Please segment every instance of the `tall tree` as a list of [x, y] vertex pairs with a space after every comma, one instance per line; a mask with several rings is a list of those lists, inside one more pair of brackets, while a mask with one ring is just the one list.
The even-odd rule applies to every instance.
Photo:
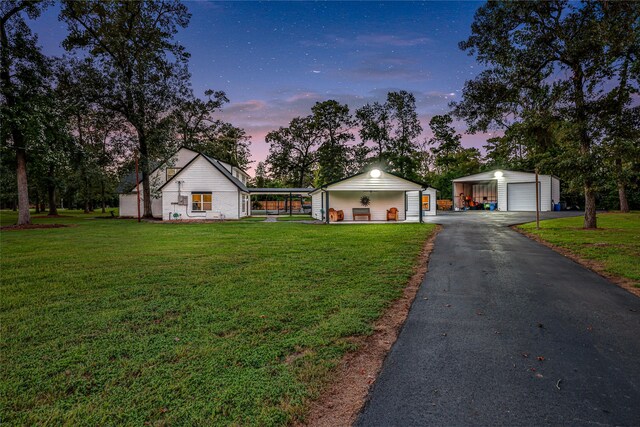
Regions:
[[637, 65], [640, 60], [640, 4], [631, 2], [615, 2], [604, 8], [604, 18], [603, 32], [611, 44], [606, 54], [611, 57], [612, 69], [611, 79], [617, 82], [616, 88], [610, 92], [601, 105], [605, 113], [597, 116], [605, 133], [604, 142], [618, 192], [619, 207], [622, 212], [629, 212], [629, 205], [626, 188], [631, 184], [634, 164], [640, 163], [640, 106], [632, 104], [632, 96], [639, 93], [640, 66]]
[[[481, 129], [504, 118], [506, 114], [518, 114], [518, 110], [508, 111], [512, 102], [523, 105], [526, 97], [532, 95], [540, 108], [527, 110], [531, 115], [522, 121], [533, 125], [528, 129], [537, 129], [541, 136], [532, 138], [531, 142], [541, 154], [555, 136], [548, 132], [553, 122], [559, 123], [563, 136], [559, 139], [564, 152], [561, 159], [566, 165], [570, 163], [574, 179], [580, 179], [585, 199], [584, 228], [596, 228], [596, 182], [602, 168], [598, 157], [598, 130], [593, 127], [594, 119], [601, 111], [596, 107], [609, 92], [607, 84], [615, 67], [616, 59], [611, 53], [611, 38], [604, 35], [603, 30], [606, 26], [606, 9], [611, 2], [586, 1], [578, 4], [563, 0], [543, 2], [490, 2], [477, 10], [472, 27], [472, 35], [459, 46], [476, 57], [478, 61], [489, 69], [478, 78], [483, 80], [483, 88], [489, 87], [488, 83], [494, 83], [509, 95], [504, 103], [483, 89], [487, 98], [473, 97], [478, 108], [466, 108], [463, 112], [467, 121]], [[466, 84], [464, 98], [472, 94], [472, 84]]]
[[42, 2], [8, 0], [0, 3], [0, 87], [2, 98], [0, 109], [0, 118], [3, 124], [1, 134], [3, 146], [11, 146], [15, 153], [16, 163], [16, 176], [18, 200], [18, 225], [30, 224], [27, 160], [29, 147], [41, 140], [40, 136], [43, 130], [44, 121], [38, 106], [47, 101], [48, 81], [50, 74], [50, 64], [37, 45], [37, 38], [32, 33], [25, 20], [25, 16], [34, 19], [38, 17], [46, 4]]
[[441, 190], [443, 198], [449, 198], [453, 196], [451, 193], [451, 179], [479, 172], [481, 164], [481, 156], [479, 150], [475, 148], [464, 148], [461, 143], [461, 135], [456, 132], [452, 125], [453, 121], [449, 115], [437, 115], [432, 117], [429, 124], [433, 135], [427, 143], [432, 146], [431, 151], [433, 164], [435, 168], [435, 173], [429, 175], [429, 179], [435, 186]]
[[206, 140], [207, 132], [213, 126], [215, 127], [219, 125], [213, 115], [222, 108], [223, 105], [229, 102], [224, 91], [205, 90], [206, 101], [192, 96], [181, 101], [173, 113], [173, 117], [178, 140], [180, 144], [190, 148], [196, 148]]
[[322, 102], [317, 102], [312, 108], [312, 116], [319, 135], [321, 145], [318, 150], [319, 184], [324, 184], [344, 178], [348, 174], [349, 162], [349, 142], [355, 139], [351, 131], [355, 123], [349, 111], [349, 107], [334, 100], [329, 100]]
[[386, 166], [386, 153], [389, 148], [392, 130], [388, 104], [382, 104], [375, 102], [372, 104], [367, 104], [356, 111], [356, 119], [360, 128], [359, 132], [360, 138], [363, 142], [371, 142], [374, 146], [375, 161], [381, 166]]
[[275, 131], [269, 132], [266, 137], [266, 142], [270, 144], [270, 150], [266, 161], [273, 176], [284, 183], [301, 188], [312, 185], [318, 156], [316, 151], [319, 145], [321, 136], [313, 116], [297, 117], [290, 122], [288, 127], [282, 127]]
[[88, 53], [87, 64], [95, 70], [96, 81], [86, 90], [93, 90], [93, 99], [103, 108], [121, 114], [135, 130], [143, 179], [144, 217], [152, 217], [151, 203], [150, 160], [163, 154], [169, 139], [164, 124], [166, 114], [188, 94], [187, 51], [173, 39], [179, 29], [187, 27], [190, 17], [187, 8], [177, 0], [158, 1], [110, 2], [91, 0], [80, 2], [65, 0], [60, 18], [69, 26], [69, 34], [62, 44], [68, 50], [84, 50]]
[[406, 91], [388, 93], [386, 104], [389, 117], [394, 128], [394, 133], [388, 143], [388, 150], [387, 154], [390, 170], [409, 178], [416, 178], [416, 170], [417, 168], [416, 157], [419, 147], [417, 138], [421, 135], [422, 129], [416, 110], [416, 101], [414, 95]]

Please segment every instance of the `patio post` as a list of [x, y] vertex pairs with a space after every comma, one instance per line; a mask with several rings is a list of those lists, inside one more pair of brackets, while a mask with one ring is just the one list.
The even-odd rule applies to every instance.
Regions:
[[329, 193], [330, 192], [326, 191], [326, 204], [325, 209], [326, 223], [328, 224], [330, 223], [329, 210]]
[[422, 208], [423, 204], [422, 203], [423, 192], [421, 189], [419, 192], [419, 199], [418, 197], [419, 203], [419, 222], [422, 223], [423, 221], [423, 213]]

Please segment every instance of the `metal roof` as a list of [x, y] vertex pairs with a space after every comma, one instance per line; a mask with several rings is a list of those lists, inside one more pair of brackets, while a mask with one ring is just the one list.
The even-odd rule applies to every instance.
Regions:
[[249, 188], [250, 194], [287, 194], [291, 193], [296, 194], [308, 194], [316, 189], [312, 187], [308, 187], [306, 188]]

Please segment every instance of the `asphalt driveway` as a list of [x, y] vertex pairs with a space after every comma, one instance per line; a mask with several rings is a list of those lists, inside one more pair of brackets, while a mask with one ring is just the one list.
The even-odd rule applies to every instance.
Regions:
[[[444, 225], [431, 255], [428, 272], [397, 341], [387, 358], [357, 424], [361, 426], [548, 425], [640, 425], [640, 299], [559, 254], [509, 229], [506, 225], [534, 220], [531, 214], [467, 212], [439, 216], [431, 220]], [[548, 213], [542, 218], [562, 216], [568, 213]]]

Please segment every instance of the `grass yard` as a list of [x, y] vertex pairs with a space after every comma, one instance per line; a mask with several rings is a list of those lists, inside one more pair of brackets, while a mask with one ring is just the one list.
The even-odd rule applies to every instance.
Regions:
[[299, 221], [306, 220], [310, 221], [315, 219], [310, 215], [300, 214], [295, 214], [290, 216], [288, 215], [282, 215], [277, 217], [278, 222], [279, 221]]
[[519, 226], [522, 230], [538, 236], [545, 241], [562, 248], [568, 250], [582, 258], [600, 263], [607, 273], [630, 279], [635, 287], [640, 288], [640, 225], [640, 213], [635, 212], [627, 214], [616, 213], [598, 214], [598, 230], [582, 230], [583, 217], [575, 217], [540, 221], [540, 230], [536, 230], [535, 223], [530, 223]]
[[[0, 343], [1, 370], [0, 415], [3, 425], [64, 424], [68, 425], [165, 424], [282, 425], [304, 419], [307, 405], [331, 378], [331, 370], [346, 351], [354, 349], [349, 336], [372, 333], [371, 324], [402, 291], [422, 245], [435, 227], [424, 224], [331, 226], [290, 223], [238, 222], [195, 224], [139, 224], [132, 220], [87, 219], [97, 215], [70, 214], [71, 218], [35, 219], [39, 222], [73, 223], [71, 228], [0, 231], [1, 280]], [[4, 226], [16, 220], [11, 212], [2, 211], [0, 221]]]

